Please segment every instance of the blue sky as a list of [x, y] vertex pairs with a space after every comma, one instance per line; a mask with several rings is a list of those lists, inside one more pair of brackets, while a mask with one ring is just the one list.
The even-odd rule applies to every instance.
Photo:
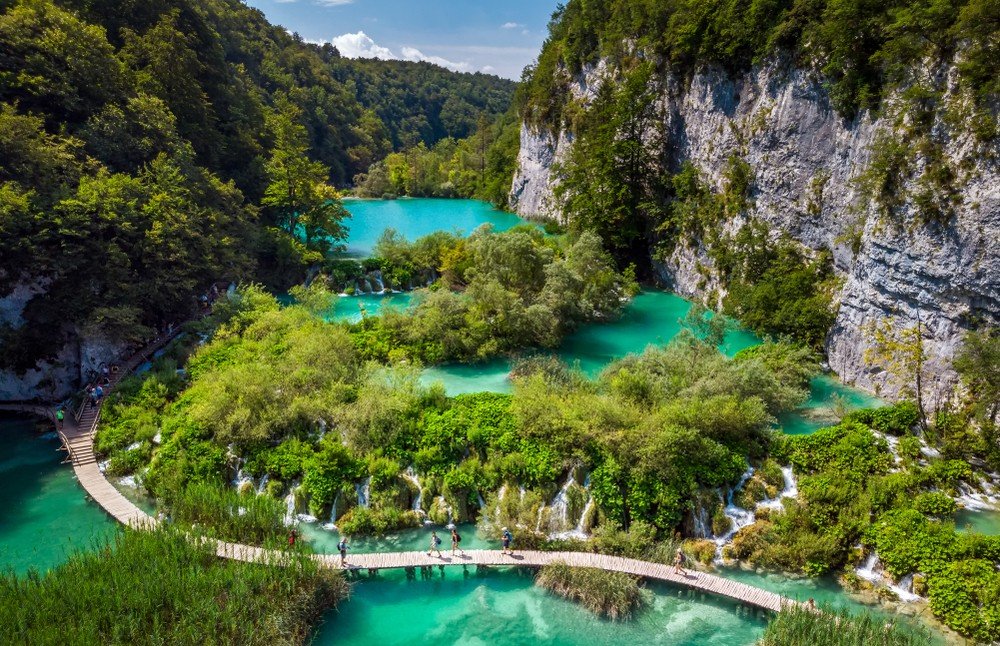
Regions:
[[429, 61], [462, 71], [483, 71], [518, 80], [524, 66], [533, 62], [546, 36], [546, 26], [558, 0], [246, 0], [247, 4], [262, 10], [271, 22], [280, 25], [312, 42], [333, 42], [344, 55]]

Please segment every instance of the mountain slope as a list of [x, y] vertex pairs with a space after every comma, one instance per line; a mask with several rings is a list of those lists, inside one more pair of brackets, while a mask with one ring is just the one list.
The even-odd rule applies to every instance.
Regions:
[[[634, 262], [679, 292], [702, 298], [758, 325], [759, 332], [800, 336], [824, 344], [831, 366], [848, 381], [891, 397], [914, 390], [917, 371], [927, 394], [940, 403], [956, 383], [950, 363], [967, 329], [1000, 322], [1000, 256], [992, 243], [1000, 234], [1000, 179], [996, 123], [999, 8], [989, 2], [846, 3], [831, 1], [776, 2], [763, 13], [757, 3], [570, 2], [558, 17], [531, 80], [511, 201], [522, 215], [557, 217], [575, 227], [598, 229], [622, 262]], [[922, 338], [917, 370], [905, 370], [885, 358], [887, 350], [912, 344]]]

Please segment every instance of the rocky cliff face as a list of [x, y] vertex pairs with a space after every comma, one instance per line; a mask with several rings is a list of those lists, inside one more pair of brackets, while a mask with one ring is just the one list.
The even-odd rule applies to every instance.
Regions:
[[[832, 249], [836, 269], [842, 280], [837, 319], [827, 339], [828, 362], [844, 381], [891, 398], [902, 388], [884, 369], [866, 364], [864, 353], [871, 344], [871, 326], [889, 318], [897, 330], [921, 324], [929, 360], [927, 371], [932, 405], [950, 392], [957, 378], [949, 366], [965, 332], [978, 321], [1000, 323], [1000, 176], [996, 143], [985, 156], [971, 135], [945, 132], [944, 158], [952, 168], [972, 168], [960, 174], [955, 215], [944, 224], [926, 223], [916, 217], [910, 184], [903, 192], [904, 207], [894, 216], [883, 215], [861, 195], [857, 178], [868, 166], [881, 132], [898, 132], [898, 122], [865, 114], [849, 122], [835, 113], [820, 82], [809, 73], [775, 63], [735, 78], [715, 70], [702, 71], [686, 84], [671, 78], [658, 81], [660, 134], [648, 138], [669, 148], [666, 152], [676, 165], [690, 159], [710, 182], [720, 188], [727, 159], [736, 152], [754, 169], [754, 205], [749, 214], [766, 221], [775, 235], [786, 231], [808, 249]], [[552, 165], [564, 158], [573, 141], [569, 135], [523, 126], [519, 164], [512, 187], [511, 202], [522, 216], [561, 217], [551, 190], [556, 181]], [[678, 246], [674, 253], [657, 265], [664, 284], [687, 296], [700, 297], [719, 291], [709, 259], [697, 240]], [[585, 100], [610, 72], [604, 65], [583, 73], [571, 93]], [[925, 161], [917, 157], [913, 165], [919, 170]], [[947, 80], [949, 70], [938, 71]]]
[[[127, 348], [126, 344], [98, 337], [74, 336], [73, 340], [68, 341], [48, 360], [39, 361], [33, 368], [21, 373], [10, 369], [0, 369], [0, 401], [37, 400], [56, 401], [71, 395], [77, 387], [99, 371], [101, 365], [118, 360]], [[22, 313], [29, 300], [46, 288], [43, 282], [17, 285], [10, 293], [0, 299], [0, 323], [18, 327], [24, 324]]]

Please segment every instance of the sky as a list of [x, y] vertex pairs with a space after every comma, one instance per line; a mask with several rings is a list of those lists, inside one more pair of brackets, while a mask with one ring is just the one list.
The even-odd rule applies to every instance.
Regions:
[[523, 68], [534, 61], [546, 36], [548, 22], [558, 0], [245, 0], [247, 4], [263, 11], [269, 21], [299, 34], [309, 42], [333, 42], [344, 56], [429, 61], [454, 70], [472, 72], [480, 71], [519, 80]]

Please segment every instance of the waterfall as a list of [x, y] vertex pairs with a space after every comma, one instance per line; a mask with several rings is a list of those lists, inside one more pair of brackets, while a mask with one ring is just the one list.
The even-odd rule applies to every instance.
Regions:
[[541, 504], [538, 510], [535, 532], [541, 532], [541, 527], [544, 509], [545, 509], [545, 505]]
[[498, 501], [502, 501], [503, 500], [507, 490], [507, 485], [506, 483], [501, 486], [501, 487], [498, 492]]
[[798, 494], [797, 483], [792, 470], [791, 466], [781, 468], [784, 484], [784, 488], [776, 498], [763, 501], [756, 506], [759, 508], [782, 509], [782, 500], [786, 498], [795, 498]]
[[693, 528], [695, 537], [702, 538], [706, 538], [712, 536], [712, 532], [707, 513], [707, 509], [703, 505], [700, 504], [693, 510], [692, 515]]
[[153, 444], [158, 445], [162, 444], [162, 434], [159, 430], [154, 436], [152, 439]]
[[562, 531], [566, 529], [568, 522], [568, 515], [569, 505], [568, 492], [570, 487], [576, 483], [574, 476], [574, 469], [571, 469], [564, 484], [553, 500], [551, 507], [552, 511], [550, 515], [550, 528], [554, 521], [560, 523], [556, 531]]
[[417, 493], [413, 501], [411, 509], [419, 514], [423, 515], [424, 513], [422, 506], [422, 490], [420, 481], [412, 466], [410, 466], [402, 473], [403, 477], [413, 483], [416, 488]]
[[265, 492], [267, 484], [269, 480], [269, 475], [265, 474], [261, 479], [259, 483], [256, 488], [257, 495], [261, 495]]
[[922, 598], [912, 592], [913, 576], [909, 574], [901, 578], [898, 584], [895, 583], [885, 575], [877, 554], [873, 551], [860, 566], [855, 569], [855, 575], [876, 585], [883, 585], [894, 592], [902, 602], [912, 602]]
[[725, 515], [730, 521], [730, 527], [724, 535], [716, 537], [717, 551], [716, 559], [721, 560], [723, 546], [728, 543], [739, 530], [754, 523], [756, 519], [754, 511], [743, 509], [735, 505], [733, 501], [734, 494], [741, 489], [753, 474], [755, 469], [751, 466], [741, 477], [737, 485], [729, 491], [726, 500], [726, 505], [723, 511]]
[[[585, 527], [587, 518], [593, 508], [596, 504], [592, 495], [588, 495], [587, 501], [584, 506], [577, 521], [575, 526], [571, 529], [563, 531], [550, 535], [550, 538], [569, 539], [578, 539], [585, 540], [589, 537]], [[588, 474], [584, 480], [583, 487], [589, 494], [590, 488], [590, 474]], [[567, 485], [564, 489], [568, 489]]]
[[285, 526], [291, 526], [295, 524], [296, 520], [295, 514], [296, 508], [295, 503], [294, 486], [285, 498], [286, 510], [284, 521]]
[[381, 294], [385, 293], [385, 289], [383, 279], [380, 270], [376, 270], [369, 275], [375, 280], [378, 287], [378, 293]]
[[984, 485], [985, 494], [977, 491], [962, 481], [959, 485], [960, 496], [956, 500], [965, 508], [974, 511], [992, 511], [998, 509], [998, 503], [1000, 500], [996, 495], [991, 495], [995, 492], [988, 483]]
[[526, 494], [526, 490], [524, 486], [523, 485], [519, 487], [519, 493], [520, 499], [522, 502]]
[[237, 469], [236, 474], [232, 482], [233, 487], [238, 491], [245, 486], [249, 485], [249, 486], [253, 487], [253, 478], [245, 474], [243, 470], [243, 466], [245, 462], [244, 458], [239, 458], [237, 462]]
[[355, 485], [355, 489], [358, 499], [358, 506], [364, 508], [369, 508], [369, 494], [371, 477], [369, 476], [360, 483]]
[[337, 529], [336, 523], [337, 517], [337, 507], [341, 494], [341, 490], [338, 490], [332, 503], [330, 516], [328, 522], [323, 524], [322, 528], [328, 531], [333, 531]]
[[486, 506], [486, 503], [481, 494], [477, 490], [477, 501], [478, 505], [481, 510], [485, 510]]

